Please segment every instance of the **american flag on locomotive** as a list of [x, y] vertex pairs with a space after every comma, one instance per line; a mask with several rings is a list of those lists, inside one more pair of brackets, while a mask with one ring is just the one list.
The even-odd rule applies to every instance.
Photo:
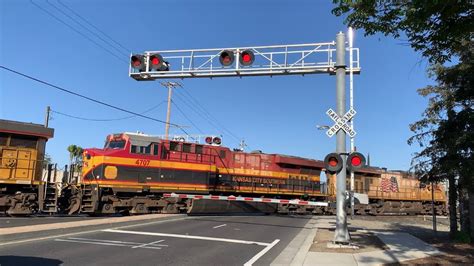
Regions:
[[381, 190], [384, 192], [398, 192], [399, 188], [398, 187], [398, 183], [396, 177], [392, 176], [389, 180], [389, 178], [382, 178], [381, 181]]

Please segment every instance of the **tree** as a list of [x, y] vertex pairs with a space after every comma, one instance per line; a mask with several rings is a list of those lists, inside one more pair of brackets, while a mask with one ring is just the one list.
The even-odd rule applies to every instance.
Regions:
[[[437, 85], [423, 88], [418, 90], [419, 94], [424, 97], [430, 97], [428, 106], [423, 114], [423, 118], [409, 127], [416, 134], [408, 140], [408, 144], [419, 143], [423, 150], [415, 154], [413, 161], [415, 172], [423, 181], [436, 182], [447, 179], [450, 187], [449, 194], [450, 222], [450, 233], [453, 238], [457, 230], [456, 203], [459, 192], [460, 203], [466, 202], [467, 192], [474, 193], [474, 117], [474, 79], [472, 74], [474, 70], [473, 64], [474, 59], [472, 46], [467, 45], [468, 49], [460, 53], [460, 63], [451, 67], [437, 65], [430, 70], [431, 75], [436, 77]], [[461, 208], [461, 213], [466, 212], [461, 217], [461, 230], [469, 232], [469, 213], [465, 211], [465, 208]], [[456, 178], [458, 178], [458, 184], [456, 184]]]
[[331, 11], [337, 16], [346, 15], [345, 23], [357, 29], [365, 29], [365, 36], [380, 33], [398, 38], [404, 34], [408, 38], [408, 42], [415, 51], [420, 51], [432, 63], [444, 63], [465, 48], [462, 43], [469, 41], [470, 35], [474, 28], [474, 5], [472, 0], [437, 0], [433, 1], [419, 0], [395, 0], [391, 1], [369, 0], [332, 0], [338, 6]]
[[[430, 72], [437, 82], [437, 86], [428, 86], [418, 90], [420, 95], [430, 98], [428, 106], [423, 114], [423, 118], [409, 127], [415, 134], [409, 141], [410, 145], [417, 141], [423, 149], [415, 155], [413, 162], [416, 173], [420, 175], [423, 180], [436, 181], [447, 179], [450, 185], [450, 195], [449, 199], [451, 230], [451, 237], [457, 232], [456, 201], [458, 187], [454, 179], [458, 178], [459, 188], [473, 191], [474, 164], [473, 159], [473, 91], [472, 70], [473, 56], [471, 35], [474, 28], [474, 16], [473, 1], [465, 0], [451, 0], [437, 1], [409, 0], [389, 1], [367, 0], [352, 1], [348, 0], [333, 0], [337, 6], [332, 10], [336, 16], [347, 15], [345, 22], [356, 29], [365, 29], [365, 36], [380, 33], [398, 38], [404, 35], [408, 38], [408, 42], [415, 51], [419, 51], [428, 59], [432, 66]], [[441, 64], [459, 57], [459, 64], [451, 67], [446, 67]], [[467, 223], [461, 220], [462, 227]]]
[[74, 164], [76, 165], [76, 170], [78, 170], [82, 164], [82, 157], [83, 149], [79, 146], [72, 144], [67, 147], [67, 150], [69, 153], [70, 162], [71, 166]]

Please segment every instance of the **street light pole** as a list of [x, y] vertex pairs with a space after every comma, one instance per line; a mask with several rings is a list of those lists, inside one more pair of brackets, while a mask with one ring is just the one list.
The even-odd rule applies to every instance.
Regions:
[[[346, 189], [346, 161], [347, 157], [346, 148], [346, 134], [344, 130], [338, 130], [336, 137], [336, 152], [342, 156], [343, 160], [343, 165], [341, 171], [337, 174], [336, 187], [336, 228], [334, 242], [336, 243], [349, 244], [349, 236], [347, 226], [347, 218], [345, 209]], [[345, 116], [346, 103], [345, 80], [346, 73], [345, 54], [345, 33], [339, 32], [336, 37], [336, 66], [335, 64], [336, 72], [336, 112], [341, 117]]]
[[[350, 109], [354, 109], [353, 92], [353, 49], [352, 51], [353, 43], [353, 38], [354, 36], [352, 27], [349, 27], [348, 35], [349, 41], [349, 83], [350, 105]], [[355, 176], [354, 171], [350, 171], [350, 197], [351, 215], [351, 219], [353, 219], [354, 213], [354, 180]], [[351, 152], [355, 152], [355, 138], [351, 136], [350, 141], [350, 150]], [[354, 130], [354, 118], [352, 118], [350, 122], [351, 129]]]

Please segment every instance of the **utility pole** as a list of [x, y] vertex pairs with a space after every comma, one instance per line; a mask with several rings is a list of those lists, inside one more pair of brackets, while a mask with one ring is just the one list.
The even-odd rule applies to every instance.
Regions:
[[45, 120], [44, 125], [47, 129], [48, 128], [50, 116], [51, 109], [50, 106], [47, 106], [46, 109]]
[[[336, 186], [336, 205], [337, 209], [336, 216], [336, 228], [334, 240], [335, 243], [348, 244], [349, 242], [349, 237], [347, 225], [347, 218], [345, 209], [346, 197], [346, 161], [347, 157], [346, 144], [346, 132], [343, 130], [338, 130], [336, 137], [336, 152], [340, 154], [343, 160], [342, 169], [337, 173]], [[345, 52], [345, 37], [344, 33], [340, 32], [336, 36], [336, 62], [335, 66], [336, 72], [336, 112], [341, 117], [345, 116], [346, 108], [345, 75], [346, 75]]]
[[168, 88], [168, 95], [167, 112], [165, 130], [165, 140], [168, 140], [169, 138], [169, 132], [170, 120], [171, 108], [171, 104], [172, 92], [173, 88], [178, 87], [182, 87], [182, 85], [180, 83], [176, 82], [161, 82], [161, 85]]

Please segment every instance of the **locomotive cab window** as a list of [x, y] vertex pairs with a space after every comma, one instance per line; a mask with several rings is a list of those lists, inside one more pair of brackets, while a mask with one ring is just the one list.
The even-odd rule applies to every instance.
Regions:
[[4, 133], [0, 133], [0, 146], [6, 146], [7, 144], [8, 139], [8, 135]]
[[131, 153], [142, 154], [150, 154], [151, 152], [151, 144], [147, 146], [142, 146], [132, 145], [131, 148]]
[[192, 145], [190, 144], [184, 143], [182, 144], [183, 150], [183, 152], [190, 153], [191, 151], [191, 149]]
[[203, 152], [203, 146], [201, 145], [196, 145], [195, 148], [195, 153], [198, 154], [202, 154]]
[[105, 146], [106, 149], [123, 149], [125, 146], [125, 141], [123, 140], [114, 140], [107, 142]]
[[180, 143], [176, 142], [170, 142], [170, 150], [173, 151], [180, 151]]
[[31, 148], [35, 149], [37, 144], [37, 137], [26, 136], [12, 135], [10, 141], [10, 146], [15, 147]]
[[158, 153], [159, 147], [159, 145], [158, 144], [154, 144], [153, 147], [153, 155], [158, 155], [159, 151]]

